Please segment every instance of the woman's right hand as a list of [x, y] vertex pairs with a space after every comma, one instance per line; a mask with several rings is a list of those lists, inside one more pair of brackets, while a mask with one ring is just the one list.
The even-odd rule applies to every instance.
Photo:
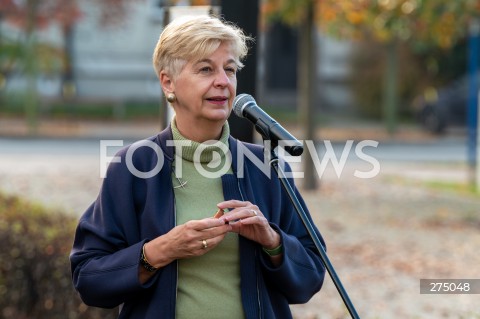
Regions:
[[224, 219], [208, 218], [200, 220], [193, 220], [181, 225], [175, 227], [165, 235], [160, 236], [145, 244], [144, 250], [146, 258], [154, 267], [159, 268], [164, 266], [177, 259], [189, 258], [202, 255], [215, 248], [224, 238], [227, 233], [232, 230], [232, 226], [225, 224]]

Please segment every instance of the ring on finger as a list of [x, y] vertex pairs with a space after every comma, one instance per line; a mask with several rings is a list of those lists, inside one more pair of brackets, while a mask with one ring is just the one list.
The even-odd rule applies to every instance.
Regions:
[[206, 239], [202, 240], [203, 249], [207, 249], [208, 247], [207, 241], [205, 240]]
[[251, 209], [251, 212], [256, 216], [258, 216], [258, 213], [255, 211], [257, 210]]

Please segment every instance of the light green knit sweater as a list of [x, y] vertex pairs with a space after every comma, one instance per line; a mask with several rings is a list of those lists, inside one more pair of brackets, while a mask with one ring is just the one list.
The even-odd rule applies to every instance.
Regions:
[[[217, 247], [200, 257], [179, 260], [176, 314], [177, 319], [203, 318], [207, 319], [222, 318], [244, 318], [240, 289], [240, 267], [238, 243], [238, 235], [230, 232]], [[174, 165], [178, 176], [172, 175], [175, 197], [177, 226], [191, 220], [197, 220], [213, 216], [217, 210], [216, 204], [224, 200], [220, 174], [214, 174], [223, 168], [231, 173], [231, 169], [226, 160], [223, 151], [218, 152], [220, 148], [213, 146], [207, 146], [186, 139], [179, 132], [173, 119], [172, 128], [174, 141], [191, 146], [182, 146], [181, 158], [177, 149]], [[228, 146], [229, 127], [227, 122], [223, 129], [220, 141]], [[177, 177], [186, 184], [181, 188]], [[195, 168], [195, 158], [197, 166], [201, 165], [204, 170]], [[218, 176], [212, 178], [213, 174]]]

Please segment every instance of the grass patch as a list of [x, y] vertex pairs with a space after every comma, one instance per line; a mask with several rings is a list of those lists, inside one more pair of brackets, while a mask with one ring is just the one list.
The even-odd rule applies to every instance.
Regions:
[[[289, 108], [280, 108], [272, 106], [266, 106], [262, 107], [264, 111], [282, 125], [299, 124], [301, 120], [299, 111], [295, 107]], [[326, 116], [317, 111], [314, 117], [314, 123], [317, 125], [326, 125], [331, 120]]]
[[123, 102], [103, 101], [105, 102], [81, 103], [62, 103], [51, 105], [49, 109], [44, 114], [44, 116], [55, 118], [84, 119], [97, 119], [106, 120], [110, 119], [121, 120], [131, 120], [140, 119], [159, 118], [160, 114], [160, 108], [158, 103], [148, 102]]
[[263, 108], [266, 113], [279, 122], [283, 124], [287, 124], [295, 123], [299, 121], [299, 115], [297, 111], [293, 108], [279, 108], [271, 106], [265, 106], [267, 107]]
[[[159, 119], [162, 111], [160, 105], [160, 96], [158, 101], [143, 101], [133, 100], [117, 101], [105, 99], [81, 99], [69, 101], [60, 99], [39, 102], [37, 113], [40, 118], [87, 120], [132, 120]], [[25, 115], [25, 96], [18, 94], [6, 94], [0, 97], [0, 116], [11, 116], [20, 117]], [[295, 107], [276, 107], [272, 105], [267, 105], [262, 109], [282, 125], [293, 125], [300, 124], [300, 115], [298, 111]], [[331, 120], [328, 116], [317, 111], [314, 116], [314, 124], [323, 126], [327, 125]]]
[[[63, 119], [67, 119], [108, 120], [128, 120], [158, 118], [160, 117], [160, 101], [140, 101], [132, 100], [118, 101], [107, 99], [82, 99], [67, 101], [69, 100], [55, 99], [56, 100], [38, 101], [37, 108], [37, 115], [42, 118]], [[26, 110], [25, 106], [26, 100], [25, 96], [18, 94], [5, 94], [0, 96], [0, 116], [12, 117], [21, 117], [25, 115]]]
[[476, 198], [480, 198], [480, 192], [478, 192], [474, 186], [466, 182], [453, 181], [437, 180], [420, 180], [403, 176], [387, 176], [386, 180], [392, 183], [407, 186], [414, 186], [424, 188], [435, 191], [453, 194], [454, 195], [459, 195], [472, 197]]
[[431, 189], [453, 193], [458, 194], [468, 195], [472, 195], [480, 198], [480, 194], [477, 190], [475, 186], [468, 183], [457, 182], [443, 181], [426, 181], [422, 183], [427, 187]]

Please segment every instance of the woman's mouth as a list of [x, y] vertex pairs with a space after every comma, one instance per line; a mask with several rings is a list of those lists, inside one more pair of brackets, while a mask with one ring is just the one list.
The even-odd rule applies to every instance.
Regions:
[[228, 98], [224, 96], [213, 96], [215, 97], [211, 97], [207, 98], [208, 101], [215, 104], [224, 104], [227, 100], [228, 102]]

